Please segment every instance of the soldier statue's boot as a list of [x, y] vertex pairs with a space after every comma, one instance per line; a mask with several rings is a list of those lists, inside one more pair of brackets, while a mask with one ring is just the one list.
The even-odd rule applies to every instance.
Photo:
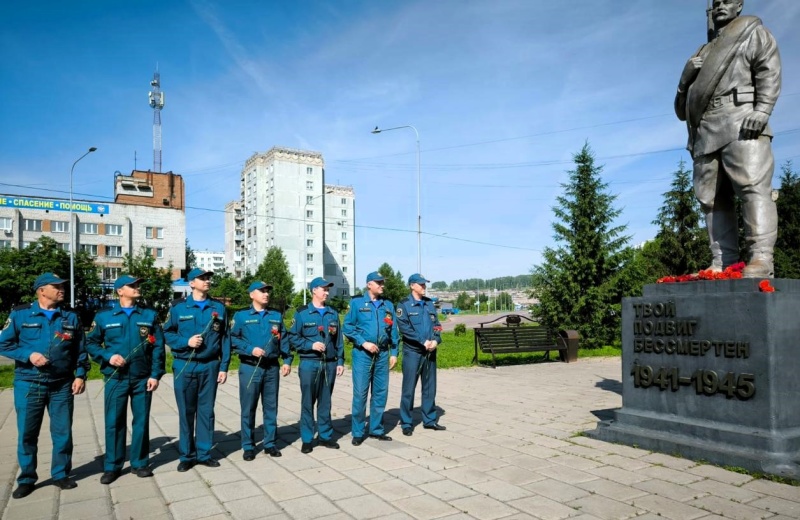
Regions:
[[767, 252], [766, 250], [757, 250], [753, 252], [750, 260], [742, 272], [742, 276], [745, 278], [774, 278], [774, 272], [773, 255], [771, 251]]
[[714, 257], [710, 265], [707, 269], [708, 270], [714, 272], [723, 272], [723, 264], [721, 256], [717, 257]]

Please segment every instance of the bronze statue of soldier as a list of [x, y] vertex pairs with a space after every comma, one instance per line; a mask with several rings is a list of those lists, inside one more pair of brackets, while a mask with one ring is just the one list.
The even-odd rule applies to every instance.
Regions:
[[687, 62], [681, 76], [675, 101], [675, 111], [679, 119], [687, 123], [689, 138], [687, 147], [693, 158], [695, 192], [705, 216], [713, 259], [710, 269], [720, 271], [739, 260], [738, 245], [738, 229], [733, 194], [741, 198], [746, 240], [751, 255], [743, 272], [744, 277], [774, 277], [773, 249], [777, 236], [777, 210], [771, 194], [774, 160], [771, 148], [772, 133], [768, 121], [780, 92], [781, 80], [781, 62], [775, 38], [755, 16], [740, 16], [744, 0], [714, 0], [710, 9], [713, 31], [709, 31], [710, 41], [701, 47]]

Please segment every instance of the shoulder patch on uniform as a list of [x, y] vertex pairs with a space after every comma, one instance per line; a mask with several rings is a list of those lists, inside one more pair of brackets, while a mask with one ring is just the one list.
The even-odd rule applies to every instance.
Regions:
[[296, 322], [295, 318], [293, 316], [290, 326], [290, 328], [294, 327]]
[[170, 320], [171, 315], [170, 311], [168, 311], [164, 321], [164, 323], [168, 323]]
[[13, 307], [12, 310], [12, 311], [23, 310], [28, 309], [32, 307], [32, 303], [27, 303], [25, 304], [21, 304]]
[[397, 317], [402, 317], [403, 313], [402, 307], [398, 306], [396, 309], [395, 313]]
[[10, 316], [9, 316], [6, 321], [4, 325], [2, 330], [3, 330], [7, 329], [10, 325], [11, 324], [11, 320]]
[[91, 333], [96, 327], [96, 322], [93, 320], [91, 324], [88, 332]]

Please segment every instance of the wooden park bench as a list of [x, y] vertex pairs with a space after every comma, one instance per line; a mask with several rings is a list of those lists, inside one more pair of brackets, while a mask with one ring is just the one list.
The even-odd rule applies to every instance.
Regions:
[[[555, 331], [542, 326], [523, 326], [523, 320], [535, 323], [531, 318], [517, 314], [509, 314], [488, 322], [479, 323], [480, 327], [474, 327], [475, 354], [472, 362], [477, 363], [478, 355], [478, 350], [485, 353], [490, 352], [492, 356], [493, 368], [496, 368], [496, 354], [504, 354], [538, 352], [545, 352], [545, 356], [549, 359], [549, 351], [554, 350], [558, 351], [562, 362], [573, 362], [577, 360], [577, 350], [580, 337], [576, 330]], [[501, 320], [505, 320], [501, 324], [491, 325]]]

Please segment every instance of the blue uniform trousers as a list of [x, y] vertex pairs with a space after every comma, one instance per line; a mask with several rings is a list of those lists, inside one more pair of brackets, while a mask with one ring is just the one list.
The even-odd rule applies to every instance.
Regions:
[[353, 348], [352, 354], [353, 399], [352, 404], [352, 423], [351, 428], [353, 437], [364, 437], [366, 424], [366, 403], [368, 394], [371, 386], [370, 415], [369, 428], [366, 432], [375, 435], [381, 435], [385, 434], [383, 419], [384, 412], [387, 400], [389, 379], [389, 350], [383, 350], [374, 355], [358, 348]]
[[58, 382], [42, 382], [20, 381], [14, 379], [14, 400], [17, 417], [18, 437], [17, 455], [20, 468], [20, 474], [17, 479], [18, 484], [35, 484], [38, 478], [36, 470], [38, 458], [38, 438], [46, 408], [50, 418], [50, 429], [52, 444], [51, 476], [54, 481], [68, 476], [71, 470], [73, 445], [72, 436], [72, 423], [74, 400], [71, 389], [72, 382], [67, 380]]
[[437, 421], [437, 415], [435, 407], [436, 383], [436, 350], [424, 355], [409, 348], [404, 348], [403, 353], [402, 367], [403, 375], [400, 411], [401, 428], [412, 428], [412, 417], [413, 403], [417, 380], [421, 378], [421, 408], [423, 425], [434, 425]]
[[241, 412], [241, 446], [244, 451], [254, 450], [254, 438], [256, 410], [260, 399], [262, 404], [264, 437], [263, 442], [263, 448], [275, 447], [277, 433], [277, 411], [279, 391], [280, 367], [277, 360], [266, 360], [262, 359], [257, 366], [241, 363], [239, 370], [239, 389]]
[[106, 451], [104, 465], [104, 472], [121, 471], [125, 459], [126, 449], [127, 410], [129, 398], [132, 414], [132, 424], [130, 454], [130, 464], [133, 469], [137, 469], [147, 467], [149, 463], [149, 419], [152, 396], [152, 392], [147, 391], [147, 378], [130, 378], [126, 377], [122, 379], [109, 379], [104, 386], [105, 434]]
[[173, 363], [173, 370], [176, 375], [174, 382], [174, 391], [178, 408], [179, 420], [179, 446], [180, 462], [204, 461], [210, 459], [215, 425], [214, 407], [218, 385], [217, 381], [220, 364], [219, 360], [204, 362], [192, 360], [187, 367], [185, 361], [175, 359]]
[[[301, 415], [300, 426], [302, 443], [312, 443], [316, 429], [319, 434], [319, 439], [327, 441], [331, 439], [333, 432], [331, 417], [331, 398], [336, 376], [337, 361], [324, 361], [313, 359], [301, 359], [298, 371], [301, 389]], [[315, 403], [317, 407], [317, 421], [315, 429], [314, 408]]]

